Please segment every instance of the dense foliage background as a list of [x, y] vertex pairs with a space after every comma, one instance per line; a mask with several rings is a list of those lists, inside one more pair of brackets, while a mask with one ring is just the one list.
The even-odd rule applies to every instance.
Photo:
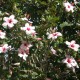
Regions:
[[[76, 10], [72, 13], [73, 12], [66, 12], [64, 7], [63, 5], [63, 1], [65, 0], [0, 0], [0, 30], [5, 31], [6, 33], [7, 38], [5, 39], [0, 39], [0, 44], [6, 43], [12, 46], [13, 49], [5, 53], [0, 53], [0, 79], [3, 80], [46, 80], [50, 79], [51, 80], [79, 80], [80, 78], [80, 68], [75, 68], [75, 73], [70, 69], [66, 67], [66, 65], [62, 63], [62, 61], [66, 56], [67, 54], [73, 56], [77, 62], [80, 67], [80, 47], [79, 50], [77, 52], [73, 50], [68, 48], [65, 43], [65, 41], [68, 41], [75, 40], [77, 44], [80, 44], [80, 2], [76, 5], [74, 4], [74, 0], [68, 0], [68, 1], [76, 6]], [[36, 40], [36, 38], [31, 36], [27, 36], [25, 32], [20, 30], [20, 27], [23, 27], [24, 25], [27, 21], [22, 21], [21, 18], [25, 17], [34, 23], [30, 25], [32, 25], [36, 27], [37, 37], [41, 38], [43, 40]], [[33, 45], [30, 49], [30, 53], [27, 58], [26, 61], [19, 57], [18, 54], [18, 49], [20, 46], [22, 41], [26, 41], [32, 44]], [[11, 15], [14, 14], [16, 19], [18, 20], [18, 23], [12, 28], [11, 29], [5, 28], [2, 25], [3, 21], [3, 17], [9, 16]], [[54, 31], [61, 32], [62, 34], [62, 36], [55, 40], [47, 39], [47, 35], [45, 34], [49, 31], [56, 32]], [[56, 51], [58, 56], [57, 56], [53, 54], [52, 53], [50, 49], [51, 45]]]

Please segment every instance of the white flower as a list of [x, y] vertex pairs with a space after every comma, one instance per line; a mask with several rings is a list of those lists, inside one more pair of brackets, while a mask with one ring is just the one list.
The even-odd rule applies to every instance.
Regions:
[[75, 0], [74, 1], [74, 3], [75, 5], [79, 3], [80, 2], [78, 2]]
[[64, 6], [66, 11], [68, 12], [72, 11], [70, 12], [74, 12], [74, 6], [73, 6], [68, 2], [64, 2], [63, 5]]
[[4, 22], [2, 25], [4, 27], [8, 26], [8, 28], [12, 28], [14, 25], [15, 24], [18, 22], [15, 18], [14, 20], [15, 16], [13, 15], [9, 16], [11, 17], [5, 17], [3, 18]]
[[20, 47], [21, 49], [25, 50], [29, 50], [30, 47], [32, 47], [32, 45], [27, 43], [28, 42], [23, 41]]
[[54, 50], [52, 46], [50, 48], [52, 53], [57, 56], [56, 51], [57, 50]]
[[75, 51], [78, 51], [78, 49], [80, 46], [77, 44], [76, 43], [73, 39], [71, 42], [66, 41], [65, 43], [67, 44], [65, 45], [69, 45], [67, 46]]
[[0, 29], [0, 38], [3, 39], [5, 38], [6, 33], [1, 31]]
[[30, 26], [28, 22], [27, 24], [26, 22], [25, 27], [21, 27], [21, 30], [24, 30], [26, 33], [26, 34], [30, 35], [28, 34], [31, 34], [35, 33], [35, 27], [34, 26]]
[[24, 21], [26, 20], [27, 21], [29, 20], [25, 17], [20, 19]]
[[53, 40], [56, 39], [58, 39], [56, 38], [63, 35], [59, 32], [54, 32], [56, 33], [52, 33], [48, 34], [50, 33], [46, 34], [48, 35], [48, 39], [52, 38]]
[[19, 49], [18, 50], [19, 54], [18, 52], [18, 56], [23, 58], [25, 61], [27, 56], [28, 57], [30, 47], [31, 47], [33, 46], [25, 41], [23, 41]]
[[8, 44], [4, 44], [4, 45], [0, 47], [0, 53], [6, 53], [10, 47], [9, 48]]
[[65, 57], [67, 58], [62, 60], [64, 61], [61, 62], [66, 63], [67, 67], [72, 69], [74, 73], [75, 71], [75, 67], [78, 68], [79, 68], [78, 64], [77, 63], [73, 57]]
[[26, 21], [27, 21], [27, 22], [32, 24], [33, 22], [28, 20], [28, 18], [24, 17], [25, 18], [21, 18], [21, 20]]
[[23, 58], [25, 61], [28, 56], [25, 52], [24, 50], [20, 49], [18, 49], [19, 53], [18, 52], [18, 56]]
[[18, 56], [23, 58], [25, 61], [28, 56], [26, 53], [22, 54], [19, 53]]

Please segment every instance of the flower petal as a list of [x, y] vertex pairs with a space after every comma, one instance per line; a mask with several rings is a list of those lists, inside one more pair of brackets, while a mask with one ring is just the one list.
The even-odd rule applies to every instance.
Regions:
[[23, 56], [20, 52], [18, 55], [19, 57], [23, 57]]
[[4, 27], [8, 26], [7, 25], [7, 23], [5, 22], [1, 25]]
[[13, 21], [14, 25], [15, 24], [18, 22], [15, 18]]
[[48, 35], [48, 39], [52, 38], [52, 36], [54, 35], [50, 34]]
[[8, 18], [13, 19], [16, 17], [13, 15], [12, 15]]
[[3, 19], [6, 23], [7, 22], [9, 18], [8, 17], [4, 17]]
[[71, 68], [73, 66], [69, 63], [66, 64], [68, 68]]
[[9, 23], [8, 22], [8, 27], [11, 28], [15, 25], [12, 23], [13, 24]]
[[70, 45], [70, 42], [66, 41], [66, 43], [65, 41], [66, 45]]
[[72, 39], [71, 44], [75, 44], [76, 43], [74, 39], [73, 41]]
[[27, 24], [26, 22], [25, 27], [29, 27], [30, 26], [28, 22]]

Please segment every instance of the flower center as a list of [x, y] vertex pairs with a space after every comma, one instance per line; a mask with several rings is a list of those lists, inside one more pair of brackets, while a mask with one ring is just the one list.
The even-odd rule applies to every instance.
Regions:
[[69, 4], [68, 7], [69, 8], [70, 8]]
[[24, 54], [24, 51], [20, 52], [23, 54]]
[[11, 23], [12, 23], [12, 19], [9, 19], [8, 22]]
[[2, 48], [3, 52], [7, 49], [3, 48]]
[[27, 46], [26, 42], [25, 44], [24, 42], [24, 46]]
[[70, 44], [72, 45], [70, 46], [74, 48], [74, 44]]
[[54, 33], [53, 36], [57, 36], [57, 33]]
[[71, 63], [71, 59], [67, 59], [67, 62], [70, 63]]
[[27, 28], [28, 31], [30, 31], [30, 28]]

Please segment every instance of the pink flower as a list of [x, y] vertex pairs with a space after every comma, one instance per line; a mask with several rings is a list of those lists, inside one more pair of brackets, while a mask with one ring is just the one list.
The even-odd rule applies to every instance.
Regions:
[[15, 24], [18, 22], [15, 18], [14, 20], [15, 16], [13, 15], [9, 16], [11, 17], [5, 17], [3, 18], [4, 22], [2, 25], [4, 27], [8, 26], [8, 28], [12, 28], [14, 25]]
[[69, 45], [67, 46], [75, 51], [78, 51], [78, 49], [80, 46], [77, 44], [76, 43], [73, 39], [71, 42], [66, 41], [65, 43], [67, 44], [65, 45]]
[[56, 38], [63, 35], [59, 32], [54, 32], [56, 33], [47, 33], [48, 37], [48, 39], [52, 39], [51, 38], [54, 40], [55, 39], [58, 39]]
[[78, 68], [79, 68], [78, 64], [77, 63], [73, 57], [65, 57], [67, 58], [62, 60], [64, 61], [61, 62], [66, 63], [67, 67], [72, 69], [74, 73], [75, 71], [75, 67]]
[[36, 38], [36, 40], [40, 41], [41, 40], [43, 39], [41, 38]]
[[53, 49], [52, 45], [50, 48], [52, 53], [57, 56], [56, 51], [57, 50]]
[[25, 31], [27, 35], [28, 34], [29, 35], [30, 34], [31, 35], [37, 32], [35, 32], [35, 27], [34, 26], [30, 26], [28, 22], [27, 24], [26, 22], [25, 27], [21, 27], [21, 30]]
[[23, 58], [25, 61], [27, 56], [28, 57], [30, 47], [31, 47], [33, 46], [25, 41], [23, 41], [19, 49], [18, 50], [19, 54], [18, 52], [18, 56]]
[[1, 31], [0, 29], [0, 38], [3, 39], [5, 38], [6, 33]]
[[28, 56], [23, 49], [18, 49], [19, 54], [18, 55], [18, 56], [23, 58], [25, 61]]
[[25, 41], [23, 41], [20, 47], [21, 49], [26, 50], [27, 50], [31, 47], [33, 46]]
[[0, 53], [5, 53], [9, 50], [10, 46], [7, 45], [9, 44], [4, 44], [4, 45], [0, 47]]
[[63, 5], [64, 6], [66, 11], [68, 12], [72, 11], [70, 12], [74, 12], [74, 6], [73, 6], [68, 2], [64, 2]]

